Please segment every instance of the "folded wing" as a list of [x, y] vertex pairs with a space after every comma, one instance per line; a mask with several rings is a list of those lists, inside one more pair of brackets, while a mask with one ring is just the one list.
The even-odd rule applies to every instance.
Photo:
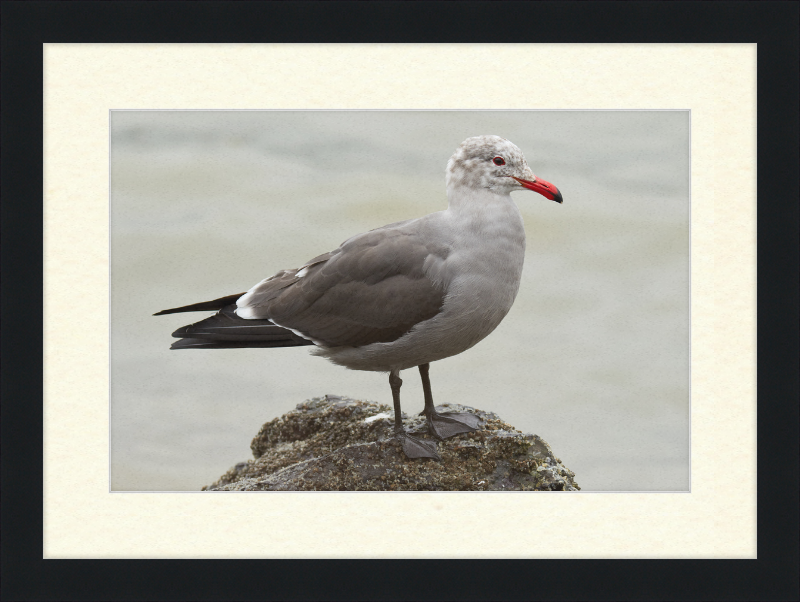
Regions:
[[433, 317], [440, 311], [445, 297], [445, 290], [427, 277], [425, 267], [433, 259], [441, 260], [447, 257], [448, 247], [434, 241], [424, 241], [412, 231], [402, 227], [407, 221], [368, 232], [351, 238], [335, 251], [316, 258], [298, 270], [283, 271], [257, 285], [237, 301], [239, 316], [254, 319], [268, 319], [305, 337], [326, 346], [360, 346], [378, 342], [389, 342], [398, 339], [417, 324]]

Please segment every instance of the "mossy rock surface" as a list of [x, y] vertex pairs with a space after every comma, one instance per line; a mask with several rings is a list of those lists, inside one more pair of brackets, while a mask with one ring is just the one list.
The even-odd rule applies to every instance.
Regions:
[[[263, 425], [251, 444], [254, 459], [237, 464], [212, 485], [202, 488], [208, 491], [328, 491], [332, 490], [401, 491], [574, 491], [580, 489], [572, 471], [563, 466], [546, 442], [536, 435], [524, 434], [500, 419], [496, 414], [457, 404], [436, 406], [440, 412], [471, 412], [481, 419], [478, 431], [455, 436], [437, 444], [441, 462], [429, 459], [408, 459], [392, 435], [394, 423], [392, 409], [385, 405], [330, 395], [300, 403], [296, 409]], [[424, 420], [421, 416], [408, 417], [404, 415], [404, 426], [418, 437], [426, 438]]]

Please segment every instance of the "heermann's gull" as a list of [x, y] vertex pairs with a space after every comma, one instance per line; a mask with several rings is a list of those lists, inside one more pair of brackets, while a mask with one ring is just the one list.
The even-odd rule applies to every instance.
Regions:
[[439, 459], [435, 443], [415, 437], [403, 430], [400, 404], [401, 370], [418, 366], [423, 384], [426, 420], [430, 432], [437, 440], [477, 429], [478, 421], [474, 414], [438, 413], [434, 408], [428, 372], [429, 363], [464, 352], [491, 333], [509, 311], [518, 291], [525, 250], [523, 220], [509, 193], [527, 188], [561, 204], [563, 198], [555, 186], [533, 175], [520, 149], [508, 140], [492, 135], [467, 138], [448, 161], [446, 177], [448, 209], [414, 219], [395, 223], [349, 238], [338, 248], [311, 260], [298, 269], [283, 270], [256, 285], [248, 291], [207, 302], [161, 311], [154, 315], [194, 311], [220, 310], [215, 315], [175, 331], [173, 349], [207, 349], [315, 345], [314, 354], [351, 369], [388, 372], [395, 410], [394, 435], [400, 439], [407, 457]]

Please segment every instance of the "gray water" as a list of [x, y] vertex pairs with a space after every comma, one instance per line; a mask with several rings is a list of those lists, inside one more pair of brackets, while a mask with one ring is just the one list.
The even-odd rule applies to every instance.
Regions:
[[[565, 199], [561, 206], [527, 190], [513, 193], [525, 220], [528, 241], [522, 284], [514, 307], [497, 330], [471, 350], [431, 365], [435, 402], [459, 402], [495, 412], [521, 430], [542, 436], [571, 470], [584, 491], [686, 491], [690, 483], [690, 113], [674, 111], [294, 112], [116, 111], [111, 114], [111, 310], [110, 473], [112, 490], [197, 490], [251, 455], [248, 444], [261, 425], [309, 398], [329, 393], [392, 403], [387, 378], [379, 373], [349, 371], [308, 354], [308, 348], [170, 352], [171, 332], [205, 314], [150, 315], [159, 310], [245, 291], [279, 269], [295, 267], [359, 232], [446, 208], [444, 173], [447, 160], [464, 138], [497, 133], [521, 147], [534, 173], [558, 186]], [[422, 391], [415, 371], [404, 372], [403, 408], [408, 414], [422, 409]]]

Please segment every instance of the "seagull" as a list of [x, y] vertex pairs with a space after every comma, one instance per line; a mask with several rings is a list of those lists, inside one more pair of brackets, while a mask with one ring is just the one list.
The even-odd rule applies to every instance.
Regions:
[[[311, 259], [299, 268], [282, 270], [255, 285], [249, 291], [204, 302], [161, 311], [153, 315], [200, 311], [218, 311], [208, 318], [174, 331], [172, 349], [209, 349], [314, 346], [312, 353], [345, 368], [388, 373], [395, 417], [393, 433], [407, 457], [440, 459], [435, 441], [478, 429], [479, 419], [471, 413], [438, 413], [434, 406], [429, 375], [430, 363], [465, 352], [491, 333], [508, 313], [518, 293], [525, 251], [525, 235], [522, 217], [509, 193], [529, 189], [555, 202], [564, 202], [557, 187], [533, 174], [521, 150], [511, 142], [494, 134], [467, 138], [449, 159], [446, 172], [447, 209], [415, 219], [397, 222], [351, 237], [334, 250]], [[400, 404], [401, 370], [418, 367], [424, 391], [424, 417], [433, 440], [419, 438], [404, 430]]]

